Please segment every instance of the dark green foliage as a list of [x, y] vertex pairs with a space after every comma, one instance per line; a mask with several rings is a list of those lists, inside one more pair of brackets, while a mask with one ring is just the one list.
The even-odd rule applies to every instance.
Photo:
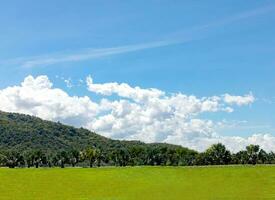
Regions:
[[[137, 141], [122, 141], [109, 139], [82, 128], [76, 128], [58, 123], [42, 120], [38, 118], [27, 115], [12, 113], [0, 112], [0, 151], [10, 151], [21, 152], [25, 166], [29, 167], [54, 166], [64, 167], [67, 165], [75, 166], [80, 163], [85, 166], [87, 165], [91, 167], [95, 166], [108, 165], [124, 166], [129, 165], [190, 165], [194, 156], [198, 152], [175, 145], [165, 144], [147, 144]], [[0, 154], [0, 159], [1, 163], [6, 163], [4, 154]]]
[[137, 141], [122, 141], [109, 139], [82, 128], [76, 128], [58, 123], [42, 120], [38, 118], [20, 114], [0, 112], [0, 166], [6, 166], [11, 168], [18, 167], [49, 167], [58, 166], [62, 168], [69, 166], [73, 166], [96, 167], [109, 165], [118, 166], [154, 165], [169, 166], [213, 165], [242, 164], [275, 164], [275, 154], [272, 152], [268, 153], [263, 150], [257, 145], [248, 145], [245, 150], [232, 155], [225, 146], [219, 143], [211, 146], [204, 152], [200, 153], [180, 146], [160, 143], [147, 144]]
[[248, 157], [248, 162], [249, 164], [253, 164], [255, 165], [258, 161], [259, 153], [260, 149], [259, 145], [251, 145], [253, 144], [250, 145], [246, 147], [246, 151], [248, 156], [247, 159]]
[[27, 115], [8, 113], [0, 112], [0, 149], [9, 150], [15, 149], [20, 151], [24, 151], [29, 150], [38, 149], [42, 150], [46, 152], [54, 152], [62, 150], [70, 150], [73, 148], [78, 150], [86, 148], [88, 146], [93, 146], [101, 148], [104, 146], [111, 146], [116, 142], [101, 136], [82, 128], [78, 129], [74, 128], [74, 127], [62, 125], [61, 123], [56, 123], [39, 119], [40, 118], [32, 117]]
[[2, 153], [1, 160], [1, 165], [8, 166], [6, 167], [12, 168], [24, 166], [24, 159], [22, 155], [17, 151], [8, 151], [4, 153]]
[[80, 152], [78, 150], [74, 149], [73, 149], [69, 151], [68, 156], [69, 162], [74, 168], [76, 165], [80, 160]]
[[225, 146], [220, 143], [212, 145], [210, 148], [209, 148], [206, 150], [205, 155], [208, 162], [207, 164], [214, 165], [222, 165], [229, 164], [231, 160], [231, 153], [227, 150]]

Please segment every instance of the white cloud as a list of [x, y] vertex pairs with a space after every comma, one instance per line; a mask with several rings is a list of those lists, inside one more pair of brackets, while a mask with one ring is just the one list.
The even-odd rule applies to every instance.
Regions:
[[259, 145], [267, 151], [274, 151], [275, 149], [274, 147], [275, 143], [275, 137], [270, 134], [254, 134], [246, 138], [235, 136], [220, 136], [212, 141], [213, 142], [221, 142], [227, 146], [231, 151], [235, 152], [241, 150], [246, 146], [250, 144], [255, 144]]
[[65, 79], [64, 81], [67, 87], [68, 88], [72, 88], [73, 86], [73, 84], [71, 78], [67, 78], [69, 79]]
[[43, 55], [35, 57], [21, 58], [16, 58], [12, 60], [4, 62], [4, 64], [20, 64], [24, 68], [30, 68], [40, 66], [44, 66], [56, 64], [61, 63], [71, 62], [75, 62], [94, 59], [114, 55], [124, 54], [126, 53], [161, 47], [163, 47], [178, 44], [182, 44], [187, 42], [193, 40], [192, 37], [191, 39], [171, 40], [167, 40], [151, 42], [139, 44], [128, 45], [108, 48], [90, 48], [82, 49], [76, 52], [63, 52], [56, 53], [49, 55]]
[[[146, 142], [167, 142], [184, 146], [199, 150], [203, 150], [213, 143], [221, 142], [227, 145], [230, 149], [235, 151], [243, 148], [250, 143], [256, 143], [268, 150], [275, 150], [275, 137], [267, 134], [255, 134], [248, 138], [223, 136], [215, 132], [220, 125], [224, 122], [201, 118], [201, 113], [229, 112], [233, 112], [232, 106], [236, 105], [241, 106], [252, 104], [255, 97], [251, 94], [243, 96], [232, 96], [228, 94], [217, 96], [199, 98], [193, 95], [189, 96], [182, 93], [172, 94], [167, 94], [163, 91], [153, 88], [145, 89], [138, 87], [132, 87], [125, 83], [111, 83], [95, 84], [90, 76], [86, 78], [88, 90], [96, 94], [104, 96], [97, 102], [93, 101], [88, 97], [69, 96], [66, 92], [58, 88], [54, 88], [52, 83], [47, 76], [39, 76], [37, 77], [27, 76], [20, 86], [10, 87], [0, 90], [0, 109], [9, 112], [19, 112], [34, 115], [48, 120], [59, 121], [69, 124], [78, 126], [82, 126], [95, 131], [102, 135], [118, 139], [140, 140]], [[115, 95], [117, 97], [108, 99], [110, 95]]]
[[91, 92], [95, 92], [95, 93], [107, 96], [114, 94], [119, 95], [117, 96], [128, 98], [138, 102], [142, 102], [147, 101], [151, 98], [158, 98], [165, 95], [165, 93], [157, 89], [152, 88], [148, 89], [141, 89], [140, 87], [136, 87], [134, 88], [125, 83], [119, 84], [115, 82], [111, 83], [99, 84], [94, 84], [91, 76], [88, 76], [86, 80], [87, 82], [88, 88]]
[[87, 122], [86, 120], [96, 115], [98, 105], [94, 103], [86, 96], [84, 97], [70, 96], [62, 90], [56, 88], [52, 88], [52, 84], [47, 76], [38, 76], [36, 79], [31, 76], [27, 76], [20, 86], [9, 87], [0, 91], [0, 109], [6, 111], [13, 112], [17, 112], [29, 114], [41, 117], [41, 118], [51, 120], [57, 121], [59, 120], [64, 122], [73, 123], [77, 125], [81, 125]]
[[247, 105], [251, 104], [255, 101], [255, 97], [254, 97], [251, 92], [250, 94], [248, 94], [244, 96], [234, 96], [227, 94], [224, 95], [224, 102], [231, 105], [235, 104], [239, 106]]

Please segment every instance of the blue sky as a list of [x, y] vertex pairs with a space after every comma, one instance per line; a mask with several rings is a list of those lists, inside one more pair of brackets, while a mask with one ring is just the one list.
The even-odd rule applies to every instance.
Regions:
[[[73, 1], [58, 0], [60, 1], [19, 1], [12, 0], [1, 2], [0, 13], [0, 89], [20, 84], [26, 76], [31, 75], [36, 76], [45, 75], [58, 87], [72, 95], [93, 97], [85, 85], [77, 86], [77, 81], [91, 75], [96, 83], [122, 82], [143, 88], [157, 88], [168, 93], [182, 93], [199, 97], [206, 97], [228, 93], [234, 95], [242, 95], [252, 93], [256, 100], [252, 105], [235, 109], [234, 113], [208, 113], [202, 114], [201, 118], [215, 120], [246, 121], [245, 125], [218, 130], [224, 135], [236, 135], [245, 137], [255, 133], [267, 133], [275, 135], [275, 95], [274, 91], [275, 81], [274, 37], [275, 33], [275, 2], [270, 0], [232, 0], [220, 1], [216, 0], [208, 1], [163, 1], [159, 0], [145, 1], [88, 1], [83, 0]], [[69, 89], [60, 77], [71, 80], [74, 86]]]

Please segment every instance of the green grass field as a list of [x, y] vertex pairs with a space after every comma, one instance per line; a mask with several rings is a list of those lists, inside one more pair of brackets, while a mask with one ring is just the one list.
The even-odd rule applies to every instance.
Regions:
[[228, 167], [157, 167], [109, 168], [85, 169], [79, 168], [74, 169], [70, 168], [64, 169], [8, 169], [4, 168], [0, 169], [0, 199], [9, 200], [56, 200], [65, 200], [69, 199], [80, 200], [150, 200], [155, 199], [160, 200], [177, 199], [181, 200], [186, 199], [212, 199], [210, 200], [229, 199], [275, 199], [275, 166], [244, 166], [230, 166]]

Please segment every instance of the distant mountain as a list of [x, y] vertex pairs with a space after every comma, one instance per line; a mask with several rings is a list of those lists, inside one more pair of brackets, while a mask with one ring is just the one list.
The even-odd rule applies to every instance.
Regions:
[[59, 123], [43, 120], [39, 118], [27, 115], [14, 113], [9, 113], [0, 111], [0, 150], [18, 150], [23, 151], [31, 149], [38, 149], [49, 152], [54, 152], [62, 150], [68, 150], [73, 148], [78, 150], [82, 150], [88, 147], [95, 147], [104, 151], [110, 149], [133, 146], [156, 146], [174, 148], [179, 148], [179, 146], [167, 144], [147, 144], [137, 141], [125, 141], [113, 140], [102, 136], [83, 128], [76, 128]]

